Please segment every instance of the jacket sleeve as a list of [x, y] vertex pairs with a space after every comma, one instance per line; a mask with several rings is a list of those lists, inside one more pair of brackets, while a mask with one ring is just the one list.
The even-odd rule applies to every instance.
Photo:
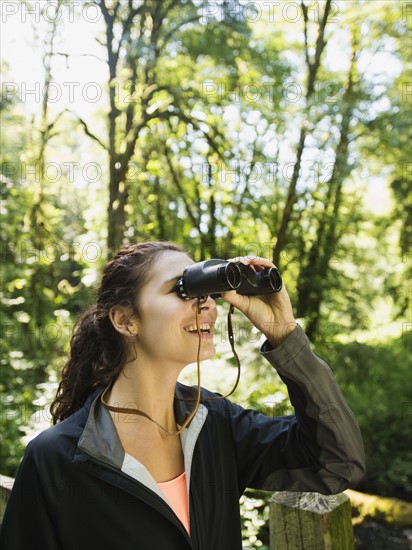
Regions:
[[40, 479], [39, 471], [32, 450], [32, 446], [30, 443], [26, 450], [25, 455], [17, 473], [5, 512], [0, 535], [0, 547], [4, 550], [60, 550], [62, 546], [58, 539], [52, 520], [49, 500], [47, 496], [47, 481]]
[[335, 494], [358, 482], [365, 473], [365, 461], [363, 443], [358, 425], [336, 382], [335, 378], [329, 366], [311, 350], [309, 341], [301, 326], [297, 326], [284, 342], [274, 349], [266, 341], [261, 350], [262, 354], [277, 371], [287, 386], [291, 402], [295, 409], [295, 415], [283, 417], [269, 417], [252, 410], [247, 410], [229, 402], [230, 416], [238, 466], [240, 491], [248, 487], [276, 491], [311, 491], [327, 494]]

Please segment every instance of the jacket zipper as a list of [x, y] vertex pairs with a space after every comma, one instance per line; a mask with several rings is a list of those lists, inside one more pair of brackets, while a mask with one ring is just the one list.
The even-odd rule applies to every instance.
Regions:
[[[157, 501], [164, 506], [168, 506], [163, 500], [163, 499], [144, 485], [139, 483], [130, 476], [129, 476], [117, 468], [103, 461], [96, 458], [89, 454], [89, 459], [91, 462], [110, 470], [114, 472], [127, 480], [132, 482], [142, 488], [145, 492], [149, 493], [152, 497], [154, 496]], [[184, 526], [178, 517], [174, 514], [177, 520], [182, 526], [191, 546], [192, 546], [192, 542]], [[201, 550], [199, 543], [197, 550]], [[173, 513], [175, 511], [171, 510]]]

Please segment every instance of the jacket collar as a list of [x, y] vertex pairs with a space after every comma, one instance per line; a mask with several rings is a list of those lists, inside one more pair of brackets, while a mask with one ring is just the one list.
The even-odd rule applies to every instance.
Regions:
[[[88, 458], [85, 454], [111, 466], [122, 469], [125, 459], [125, 453], [112, 418], [109, 412], [102, 404], [100, 399], [103, 392], [103, 387], [91, 395], [84, 405], [84, 410], [88, 412], [87, 420], [77, 445], [78, 449], [73, 459], [80, 462]], [[195, 444], [207, 416], [207, 408], [201, 404], [198, 409], [196, 414], [181, 435], [182, 445], [185, 461], [187, 476], [190, 475], [191, 460]], [[182, 425], [194, 406], [197, 392], [196, 388], [184, 385], [178, 382], [176, 386], [174, 407], [177, 424]]]
[[110, 414], [102, 405], [100, 400], [103, 390], [101, 389], [92, 401], [88, 417], [77, 447], [80, 452], [75, 454], [74, 461], [84, 459], [84, 453], [102, 462], [120, 469], [124, 459], [124, 450], [122, 446], [112, 419]]

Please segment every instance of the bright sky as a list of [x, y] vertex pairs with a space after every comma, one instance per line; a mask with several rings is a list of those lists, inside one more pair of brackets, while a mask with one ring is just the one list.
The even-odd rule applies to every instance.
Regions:
[[43, 38], [47, 28], [57, 12], [60, 24], [56, 40], [55, 51], [70, 54], [69, 61], [63, 56], [57, 56], [54, 61], [53, 74], [55, 84], [51, 90], [52, 107], [59, 111], [65, 107], [75, 109], [79, 114], [84, 115], [104, 106], [106, 100], [102, 96], [101, 84], [107, 80], [107, 69], [104, 60], [100, 61], [94, 56], [104, 56], [104, 50], [96, 41], [96, 36], [103, 28], [103, 22], [96, 7], [91, 6], [87, 9], [74, 11], [74, 6], [80, 2], [64, 3], [60, 12], [54, 11], [45, 0], [33, 2], [33, 13], [28, 12], [23, 4], [3, 0], [0, 4], [2, 20], [2, 59], [10, 64], [10, 75], [19, 87], [10, 89], [10, 94], [15, 93], [28, 107], [36, 111], [42, 94], [43, 69], [41, 55]]

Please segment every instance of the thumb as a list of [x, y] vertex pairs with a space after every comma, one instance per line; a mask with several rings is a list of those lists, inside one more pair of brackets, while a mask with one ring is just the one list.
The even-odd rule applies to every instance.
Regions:
[[238, 294], [235, 290], [231, 290], [224, 293], [220, 296], [226, 301], [235, 307], [243, 313], [246, 311], [249, 305], [249, 297], [245, 295]]

